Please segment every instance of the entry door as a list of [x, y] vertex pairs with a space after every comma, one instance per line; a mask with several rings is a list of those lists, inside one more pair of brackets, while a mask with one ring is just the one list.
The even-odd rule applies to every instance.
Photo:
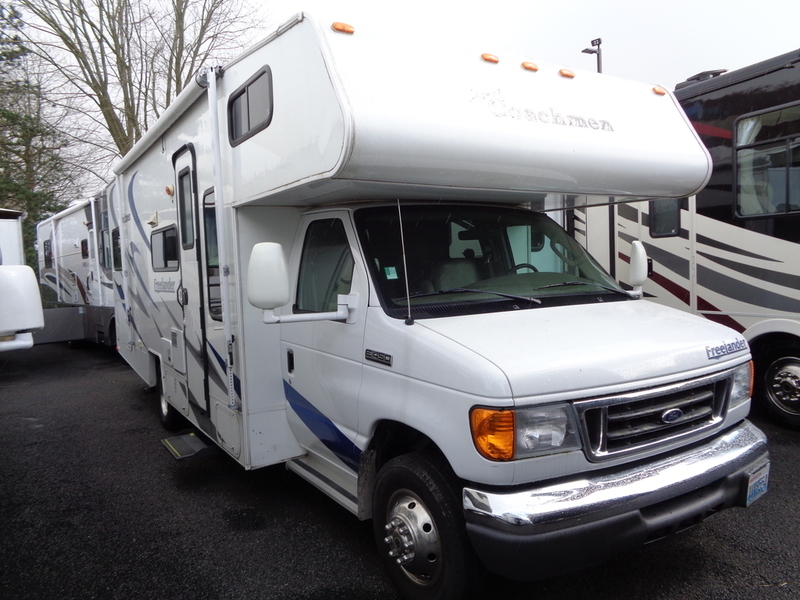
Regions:
[[208, 395], [206, 381], [206, 324], [204, 307], [205, 303], [201, 269], [202, 262], [201, 255], [203, 244], [200, 222], [202, 211], [198, 203], [197, 182], [194, 152], [192, 146], [187, 146], [174, 156], [175, 185], [180, 233], [181, 272], [182, 276], [176, 296], [183, 309], [184, 370], [189, 401], [206, 412], [208, 411]]

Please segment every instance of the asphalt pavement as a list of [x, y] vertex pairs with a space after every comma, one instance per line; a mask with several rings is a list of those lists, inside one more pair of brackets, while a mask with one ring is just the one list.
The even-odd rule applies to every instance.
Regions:
[[[76, 348], [56, 344], [0, 354], [0, 599], [162, 599], [390, 600], [397, 597], [378, 560], [369, 523], [363, 523], [282, 466], [247, 472], [219, 450], [202, 457], [176, 461], [159, 441], [165, 436], [158, 419], [156, 395], [145, 393], [141, 379], [114, 353], [92, 345]], [[773, 425], [757, 416], [753, 420], [768, 434], [772, 459], [769, 493], [749, 508], [727, 510], [691, 530], [574, 575], [525, 584], [493, 576], [489, 583], [491, 598], [551, 600], [763, 600], [800, 598], [800, 470], [797, 466], [800, 434]]]

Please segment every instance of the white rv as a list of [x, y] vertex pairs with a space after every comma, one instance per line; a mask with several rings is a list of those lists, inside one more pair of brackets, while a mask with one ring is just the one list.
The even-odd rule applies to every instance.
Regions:
[[31, 268], [25, 265], [25, 257], [22, 232], [22, 221], [26, 216], [25, 212], [8, 209], [0, 209], [0, 351], [4, 351], [29, 348], [33, 345], [33, 332], [42, 328], [43, 321], [41, 300], [35, 274]]
[[37, 224], [37, 245], [41, 283], [51, 290], [54, 300], [46, 304], [44, 329], [35, 335], [36, 343], [77, 340], [88, 340], [114, 347], [116, 343], [113, 273], [121, 267], [118, 230], [110, 228], [108, 204], [113, 185], [93, 198], [80, 202]]
[[[534, 579], [589, 566], [623, 549], [660, 539], [727, 507], [745, 506], [766, 491], [769, 465], [765, 436], [746, 419], [750, 403], [750, 355], [746, 342], [731, 329], [649, 302], [623, 290], [554, 220], [534, 209], [573, 202], [577, 194], [612, 194], [621, 200], [646, 195], [681, 197], [701, 189], [709, 177], [711, 160], [671, 94], [658, 87], [570, 70], [512, 55], [439, 45], [423, 48], [393, 43], [382, 32], [361, 30], [356, 24], [318, 23], [302, 13], [225, 68], [205, 69], [115, 168], [117, 194], [110, 221], [119, 225], [122, 255], [116, 319], [120, 352], [148, 384], [160, 390], [162, 420], [171, 427], [186, 419], [248, 470], [282, 462], [358, 517], [373, 520], [377, 545], [395, 584], [407, 598], [467, 598], [485, 568], [517, 579]], [[647, 257], [636, 254], [633, 281], [644, 282]]]

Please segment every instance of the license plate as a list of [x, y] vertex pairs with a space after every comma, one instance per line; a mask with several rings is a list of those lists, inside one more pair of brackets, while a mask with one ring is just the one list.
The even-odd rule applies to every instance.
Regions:
[[770, 467], [770, 463], [769, 462], [750, 475], [749, 480], [746, 502], [746, 506], [748, 506], [765, 494], [768, 488], [768, 484]]

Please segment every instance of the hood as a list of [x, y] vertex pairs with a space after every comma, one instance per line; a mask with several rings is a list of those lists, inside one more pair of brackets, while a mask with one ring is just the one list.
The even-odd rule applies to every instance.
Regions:
[[507, 377], [513, 396], [519, 398], [619, 387], [622, 382], [627, 390], [636, 382], [642, 382], [642, 386], [654, 385], [659, 378], [669, 378], [682, 374], [689, 377], [714, 371], [739, 362], [748, 356], [749, 349], [743, 337], [733, 330], [697, 316], [642, 300], [516, 311], [437, 319], [420, 319], [417, 323], [475, 352], [498, 367]]

